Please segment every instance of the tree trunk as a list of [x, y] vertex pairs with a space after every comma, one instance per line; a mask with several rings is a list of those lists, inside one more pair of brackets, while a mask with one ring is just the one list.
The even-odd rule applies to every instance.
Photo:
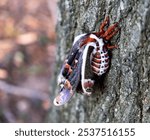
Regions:
[[[64, 106], [58, 107], [53, 106], [49, 114], [48, 122], [98, 122], [150, 122], [150, 0], [125, 0], [127, 1], [119, 0], [110, 1], [108, 0], [60, 0], [58, 4], [59, 6], [59, 21], [57, 26], [58, 42], [56, 73], [55, 81], [54, 85], [56, 85], [57, 75], [59, 72], [61, 65], [65, 58], [69, 50], [72, 46], [73, 39], [78, 35], [83, 33], [87, 33], [99, 30], [99, 25], [107, 15], [110, 17], [110, 22], [111, 24], [118, 21], [121, 18], [127, 16], [120, 24], [121, 30], [120, 34], [112, 40], [112, 44], [118, 44], [119, 48], [112, 51], [112, 56], [110, 69], [105, 76], [103, 83], [103, 88], [100, 89], [99, 86], [95, 87], [94, 92], [90, 97], [85, 96], [80, 94], [75, 94], [70, 102]], [[58, 93], [57, 87], [53, 89], [53, 93], [52, 100]]]

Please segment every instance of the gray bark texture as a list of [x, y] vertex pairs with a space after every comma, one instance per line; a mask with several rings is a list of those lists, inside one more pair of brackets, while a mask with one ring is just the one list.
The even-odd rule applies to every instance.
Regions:
[[[150, 1], [148, 0], [86, 0], [60, 0], [58, 4], [59, 9], [57, 30], [58, 38], [57, 37], [58, 43], [56, 69], [54, 81], [54, 87], [56, 87], [57, 75], [64, 60], [70, 48], [75, 37], [76, 36], [83, 33], [87, 33], [99, 30], [99, 25], [104, 19], [108, 15], [110, 18], [110, 22], [111, 24], [118, 21], [121, 18], [127, 15], [127, 16], [120, 24], [121, 30], [119, 34], [112, 39], [112, 44], [118, 44], [119, 48], [112, 51], [112, 54], [110, 70], [108, 72], [105, 76], [102, 89], [97, 86], [94, 89], [94, 93], [89, 97], [79, 94], [75, 94], [70, 102], [64, 106], [58, 107], [53, 106], [49, 113], [49, 122], [90, 122], [94, 123], [113, 122], [123, 123], [124, 122], [128, 123], [149, 122], [150, 124]], [[53, 94], [52, 99], [58, 94], [58, 89], [53, 87]]]

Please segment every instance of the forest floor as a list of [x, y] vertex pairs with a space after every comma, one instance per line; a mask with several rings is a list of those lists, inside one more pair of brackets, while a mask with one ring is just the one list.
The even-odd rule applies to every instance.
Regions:
[[50, 85], [52, 78], [55, 61], [56, 39], [55, 29], [56, 21], [56, 0], [29, 0], [31, 1], [23, 0], [0, 0], [0, 122], [44, 122], [47, 116], [48, 111], [51, 107], [51, 102], [49, 99], [51, 89]]

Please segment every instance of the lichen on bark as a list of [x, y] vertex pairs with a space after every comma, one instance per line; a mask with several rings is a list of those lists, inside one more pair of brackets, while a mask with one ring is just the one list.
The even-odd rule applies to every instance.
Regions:
[[[124, 1], [120, 0], [115, 0], [111, 1], [107, 0], [60, 0], [58, 4], [59, 6], [59, 19], [57, 27], [58, 40], [57, 63], [56, 71], [59, 72], [60, 67], [62, 62], [65, 58], [65, 56], [71, 47], [74, 37], [82, 33], [86, 33], [98, 30], [98, 26], [101, 21], [105, 18], [105, 16], [109, 15], [111, 24], [117, 21], [125, 15], [128, 16], [120, 23], [121, 31], [111, 42], [119, 45], [119, 49], [113, 50], [112, 53], [111, 66], [109, 72], [105, 76], [102, 90], [97, 86], [94, 90], [95, 92], [89, 97], [84, 96], [76, 93], [72, 100], [67, 104], [61, 107], [52, 107], [49, 113], [49, 122], [150, 122], [150, 53], [150, 0], [140, 0], [136, 1], [132, 0], [128, 0]], [[53, 89], [54, 97], [57, 93], [57, 88]], [[58, 77], [56, 75], [55, 79]]]

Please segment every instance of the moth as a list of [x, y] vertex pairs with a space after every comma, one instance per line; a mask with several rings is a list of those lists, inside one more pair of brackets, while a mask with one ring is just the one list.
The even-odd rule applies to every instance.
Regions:
[[60, 91], [56, 98], [54, 100], [54, 105], [59, 106], [63, 105], [69, 101], [72, 97], [79, 86], [81, 87], [81, 92], [86, 95], [91, 95], [95, 81], [93, 77], [92, 76], [88, 76], [87, 71], [88, 69], [92, 75], [95, 75], [99, 77], [106, 73], [109, 67], [110, 63], [110, 58], [108, 53], [108, 49], [109, 50], [116, 48], [117, 48], [117, 45], [112, 45], [110, 44], [110, 40], [117, 34], [120, 29], [118, 26], [119, 22], [117, 22], [109, 26], [109, 19], [108, 15], [102, 23], [101, 22], [100, 28], [98, 32], [88, 33], [82, 34], [75, 37], [72, 47], [69, 54], [64, 62], [59, 75], [58, 78], [58, 83]]

